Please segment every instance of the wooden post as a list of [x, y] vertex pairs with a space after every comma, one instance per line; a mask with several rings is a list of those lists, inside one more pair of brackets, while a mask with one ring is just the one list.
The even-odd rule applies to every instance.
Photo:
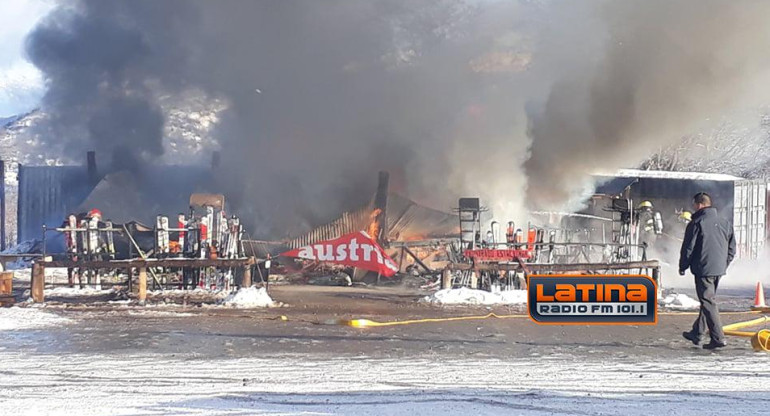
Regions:
[[139, 267], [138, 290], [138, 297], [140, 304], [144, 304], [146, 300], [147, 292], [147, 267]]
[[656, 294], [658, 298], [662, 298], [662, 286], [660, 268], [658, 265], [658, 267], [654, 267], [652, 270], [652, 276], [651, 276], [655, 283], [656, 284], [658, 293]]
[[45, 267], [37, 261], [32, 265], [31, 288], [31, 293], [33, 301], [41, 303], [45, 301], [44, 294]]
[[441, 289], [451, 289], [452, 287], [452, 274], [449, 268], [445, 268], [442, 272]]
[[252, 276], [251, 267], [252, 266], [248, 265], [243, 269], [243, 277], [241, 285], [242, 288], [247, 288], [252, 286]]

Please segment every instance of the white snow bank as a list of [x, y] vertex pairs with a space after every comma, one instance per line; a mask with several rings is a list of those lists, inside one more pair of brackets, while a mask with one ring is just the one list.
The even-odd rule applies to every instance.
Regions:
[[222, 303], [225, 306], [240, 308], [251, 308], [270, 307], [275, 305], [274, 301], [270, 297], [265, 288], [248, 287], [250, 288], [242, 288], [228, 296]]
[[[46, 283], [63, 283], [68, 281], [67, 268], [60, 268], [46, 267], [45, 271], [46, 277]], [[31, 278], [31, 268], [23, 268], [14, 270], [14, 279], [25, 281], [29, 281]]]
[[527, 303], [527, 290], [511, 290], [494, 293], [485, 291], [466, 288], [460, 288], [458, 289], [444, 289], [424, 298], [423, 301], [434, 304], [449, 305], [522, 305]]
[[45, 296], [62, 297], [69, 297], [73, 298], [78, 297], [85, 297], [107, 295], [115, 293], [115, 289], [98, 289], [91, 287], [86, 287], [82, 288], [76, 287], [57, 287], [53, 288], [45, 288]]
[[12, 307], [10, 308], [0, 308], [0, 331], [9, 330], [15, 330], [50, 327], [57, 326], [70, 323], [72, 320], [38, 308], [28, 308]]
[[687, 295], [683, 294], [670, 294], [663, 299], [659, 301], [659, 304], [664, 307], [671, 309], [684, 310], [692, 310], [700, 308], [700, 304], [698, 300], [692, 298]]

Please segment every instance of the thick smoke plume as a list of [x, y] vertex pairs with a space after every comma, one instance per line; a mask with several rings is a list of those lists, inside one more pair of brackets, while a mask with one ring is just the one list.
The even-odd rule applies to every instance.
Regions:
[[[764, 52], [770, 45], [770, 30], [763, 18], [770, 10], [770, 3], [747, 1], [643, 1], [608, 2], [595, 10], [605, 38], [600, 47], [556, 80], [542, 108], [532, 113], [530, 128], [532, 139], [532, 154], [525, 164], [531, 204], [540, 207], [557, 207], [580, 193], [585, 177], [575, 173], [636, 165], [662, 146], [679, 140], [686, 135], [737, 108], [758, 106], [767, 102], [770, 55]], [[599, 35], [596, 31], [579, 28], [574, 35], [575, 42]]]
[[770, 42], [764, 20], [770, 7], [762, 2], [672, 1], [577, 2], [449, 0], [297, 1], [85, 0], [62, 3], [29, 37], [27, 51], [32, 60], [45, 74], [49, 86], [44, 105], [52, 149], [79, 154], [88, 147], [112, 155], [117, 166], [136, 166], [156, 160], [163, 150], [164, 113], [160, 98], [195, 91], [226, 104], [215, 132], [222, 151], [222, 168], [216, 179], [259, 236], [281, 237], [319, 223], [372, 197], [377, 170], [389, 170], [401, 193], [446, 210], [461, 196], [481, 196], [499, 219], [526, 219], [526, 208], [549, 209], [573, 205], [591, 181], [589, 173], [638, 163], [667, 143], [677, 141], [695, 127], [728, 108], [762, 101]]

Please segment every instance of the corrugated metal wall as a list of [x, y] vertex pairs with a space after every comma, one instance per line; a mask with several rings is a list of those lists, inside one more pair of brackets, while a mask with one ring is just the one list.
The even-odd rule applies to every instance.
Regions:
[[636, 204], [643, 200], [651, 200], [657, 210], [668, 216], [677, 209], [691, 209], [692, 197], [695, 193], [704, 191], [710, 194], [720, 215], [732, 221], [735, 233], [738, 258], [757, 258], [763, 249], [767, 235], [767, 183], [763, 180], [716, 181], [649, 178], [642, 178], [631, 186], [631, 196]]
[[330, 223], [316, 228], [310, 232], [288, 242], [288, 247], [292, 249], [302, 247], [320, 241], [337, 238], [353, 232], [364, 230], [370, 221], [370, 216], [372, 209], [370, 205], [353, 212], [346, 212], [338, 219]]
[[18, 230], [17, 236], [19, 242], [35, 238], [42, 238], [42, 228], [44, 224], [51, 227], [60, 225], [66, 215], [76, 208], [79, 203], [86, 197], [93, 187], [89, 182], [86, 168], [75, 166], [20, 166], [18, 174], [18, 208], [17, 212]]
[[[456, 215], [447, 213], [421, 206], [405, 197], [389, 192], [386, 212], [388, 217], [389, 231], [388, 239], [392, 241], [409, 240], [417, 238], [445, 237], [451, 235], [459, 235], [459, 228]], [[356, 211], [343, 213], [341, 217], [334, 221], [316, 228], [310, 232], [291, 240], [287, 244], [292, 249], [301, 247], [325, 240], [337, 238], [350, 233], [365, 230], [371, 221], [372, 203]]]
[[762, 180], [735, 181], [733, 204], [733, 220], [737, 249], [737, 258], [757, 258], [764, 247], [766, 238], [766, 224], [767, 214], [766, 210], [767, 196], [767, 183]]

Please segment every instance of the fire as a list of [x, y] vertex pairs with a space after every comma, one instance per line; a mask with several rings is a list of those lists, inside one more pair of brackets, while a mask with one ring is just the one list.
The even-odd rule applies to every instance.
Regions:
[[428, 236], [424, 234], [414, 234], [408, 236], [403, 239], [405, 241], [416, 241], [427, 240]]
[[379, 223], [377, 220], [382, 212], [382, 210], [378, 208], [375, 208], [370, 215], [370, 222], [367, 228], [367, 232], [373, 239], [378, 240], [379, 238], [380, 228]]

